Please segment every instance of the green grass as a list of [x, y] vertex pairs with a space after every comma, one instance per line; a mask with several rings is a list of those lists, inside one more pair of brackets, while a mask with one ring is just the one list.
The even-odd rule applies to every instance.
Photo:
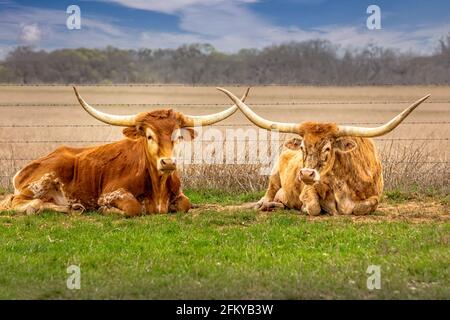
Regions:
[[[346, 217], [312, 220], [293, 211], [264, 214], [252, 211], [219, 211], [205, 210], [194, 214], [157, 215], [128, 219], [91, 213], [81, 216], [69, 216], [49, 212], [36, 216], [17, 216], [11, 213], [1, 213], [0, 218], [0, 299], [32, 298], [66, 298], [70, 299], [93, 298], [190, 298], [194, 299], [263, 298], [297, 299], [320, 298], [426, 298], [450, 299], [449, 243], [450, 239], [450, 223], [434, 221], [423, 223], [413, 223], [406, 221], [390, 221], [356, 223]], [[66, 268], [72, 264], [81, 266], [81, 290], [66, 289]], [[381, 289], [371, 291], [366, 288], [367, 275], [366, 270], [369, 265], [379, 265], [381, 269]], [[205, 199], [200, 192], [188, 191], [194, 202], [221, 202], [220, 193], [210, 192]], [[236, 195], [239, 201], [256, 200], [261, 194]], [[231, 203], [225, 193], [223, 202]]]
[[405, 192], [401, 190], [397, 189], [392, 189], [394, 190], [385, 191], [384, 194], [384, 198], [392, 202], [401, 203], [405, 202], [411, 199], [413, 196], [411, 193]]
[[444, 205], [448, 205], [450, 202], [450, 196], [448, 193], [444, 193], [436, 192], [435, 190], [431, 189], [425, 192], [421, 192], [412, 190], [406, 191], [399, 189], [393, 189], [389, 190], [385, 190], [382, 197], [382, 201], [387, 202], [393, 204], [401, 204], [406, 203], [411, 200], [420, 200], [420, 201], [432, 199]]
[[5, 188], [0, 186], [0, 195], [4, 195], [8, 193], [8, 190]]
[[215, 189], [195, 190], [191, 189], [187, 189], [183, 192], [190, 198], [191, 202], [195, 204], [202, 204], [206, 203], [227, 205], [232, 204], [238, 204], [246, 202], [250, 202], [259, 200], [264, 194], [264, 191], [250, 191], [246, 193], [242, 193], [238, 194]]

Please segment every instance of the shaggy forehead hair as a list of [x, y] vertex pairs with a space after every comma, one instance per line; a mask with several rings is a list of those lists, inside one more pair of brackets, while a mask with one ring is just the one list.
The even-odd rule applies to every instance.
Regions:
[[158, 110], [150, 112], [140, 113], [136, 118], [136, 124], [141, 126], [150, 125], [154, 126], [160, 130], [165, 131], [169, 131], [173, 130], [175, 126], [180, 125], [180, 115], [176, 112], [171, 109], [167, 110]]
[[338, 130], [338, 126], [334, 123], [327, 123], [309, 122], [305, 122], [300, 125], [299, 134], [304, 137], [304, 139], [314, 144], [324, 139], [329, 138], [333, 138], [337, 136]]

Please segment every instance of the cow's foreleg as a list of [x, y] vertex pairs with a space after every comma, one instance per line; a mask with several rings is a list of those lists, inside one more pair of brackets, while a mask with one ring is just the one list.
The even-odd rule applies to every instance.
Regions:
[[376, 210], [377, 206], [378, 206], [379, 200], [378, 196], [372, 196], [366, 199], [362, 200], [355, 200], [346, 192], [341, 192], [336, 194], [335, 194], [338, 210], [340, 214], [349, 215], [353, 214], [356, 215], [365, 215], [372, 212]]
[[261, 211], [270, 211], [278, 209], [284, 209], [287, 204], [286, 194], [284, 189], [280, 187], [273, 198], [273, 201], [263, 201], [263, 202], [260, 208]]
[[365, 215], [370, 213], [376, 210], [377, 207], [379, 202], [378, 196], [373, 196], [369, 198], [361, 201], [356, 202], [354, 207], [353, 210], [353, 214], [356, 215]]
[[38, 199], [31, 199], [23, 195], [14, 195], [10, 203], [10, 208], [8, 209], [19, 213], [33, 214], [38, 213], [44, 210], [44, 203], [42, 200]]
[[38, 179], [30, 183], [22, 188], [18, 188], [15, 184], [15, 193], [10, 200], [10, 210], [29, 214], [38, 213], [45, 210], [55, 211], [65, 213], [71, 213], [73, 208], [69, 205], [62, 189], [62, 185], [54, 172], [49, 172]]
[[264, 196], [256, 203], [255, 208], [260, 210], [267, 211], [275, 207], [283, 207], [285, 206], [281, 203], [276, 203], [275, 198], [277, 194], [277, 193], [281, 188], [281, 182], [278, 170], [270, 176], [269, 181], [269, 185], [267, 190]]
[[336, 215], [339, 213], [336, 206], [336, 202], [332, 193], [327, 193], [325, 198], [320, 200], [320, 205], [322, 209], [326, 212], [331, 215]]
[[172, 199], [171, 199], [169, 208], [169, 212], [188, 212], [191, 208], [192, 206], [190, 200], [181, 192], [180, 194]]
[[104, 194], [99, 198], [98, 203], [100, 207], [100, 212], [107, 214], [111, 213], [118, 214], [129, 217], [137, 216], [143, 214], [143, 208], [141, 203], [129, 192], [121, 188], [115, 191], [108, 193]]
[[319, 200], [319, 196], [313, 186], [306, 185], [302, 191], [299, 197], [299, 198], [302, 203], [302, 211], [310, 215], [314, 215], [315, 216], [320, 214], [321, 212], [321, 208]]
[[14, 195], [10, 202], [10, 206], [6, 209], [21, 213], [32, 214], [36, 214], [46, 210], [58, 212], [63, 213], [68, 213], [79, 212], [81, 211], [70, 207], [69, 205], [58, 205], [54, 203], [50, 202], [45, 202], [40, 199], [30, 199], [25, 196], [21, 195]]
[[79, 204], [71, 206], [69, 205], [60, 205], [49, 202], [44, 202], [43, 205], [43, 210], [47, 210], [70, 214], [71, 213], [81, 213], [85, 210], [83, 206], [79, 205]]

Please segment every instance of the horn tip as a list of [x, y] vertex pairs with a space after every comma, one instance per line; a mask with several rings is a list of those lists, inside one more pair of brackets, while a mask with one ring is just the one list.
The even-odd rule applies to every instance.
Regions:
[[424, 102], [426, 100], [431, 97], [431, 94], [428, 94], [426, 95], [419, 100], [420, 102]]

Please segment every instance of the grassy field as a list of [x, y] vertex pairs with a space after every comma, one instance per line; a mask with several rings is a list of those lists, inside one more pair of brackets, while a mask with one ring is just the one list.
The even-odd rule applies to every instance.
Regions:
[[[36, 216], [21, 216], [3, 212], [0, 217], [0, 298], [80, 299], [85, 298], [151, 299], [182, 298], [203, 299], [240, 298], [310, 299], [355, 298], [408, 299], [425, 298], [450, 299], [450, 277], [449, 262], [450, 220], [448, 198], [411, 200], [398, 193], [389, 193], [380, 208], [374, 215], [366, 217], [308, 217], [293, 211], [258, 213], [233, 202], [231, 198], [246, 201], [258, 199], [259, 194], [226, 195], [219, 191], [200, 192], [187, 190], [188, 195], [196, 202], [205, 205], [187, 214], [158, 215], [129, 219], [92, 213], [79, 216], [68, 216], [49, 212]], [[81, 270], [81, 290], [66, 289], [66, 267], [77, 264]], [[369, 265], [379, 265], [381, 269], [381, 290], [368, 290], [366, 269]]]

